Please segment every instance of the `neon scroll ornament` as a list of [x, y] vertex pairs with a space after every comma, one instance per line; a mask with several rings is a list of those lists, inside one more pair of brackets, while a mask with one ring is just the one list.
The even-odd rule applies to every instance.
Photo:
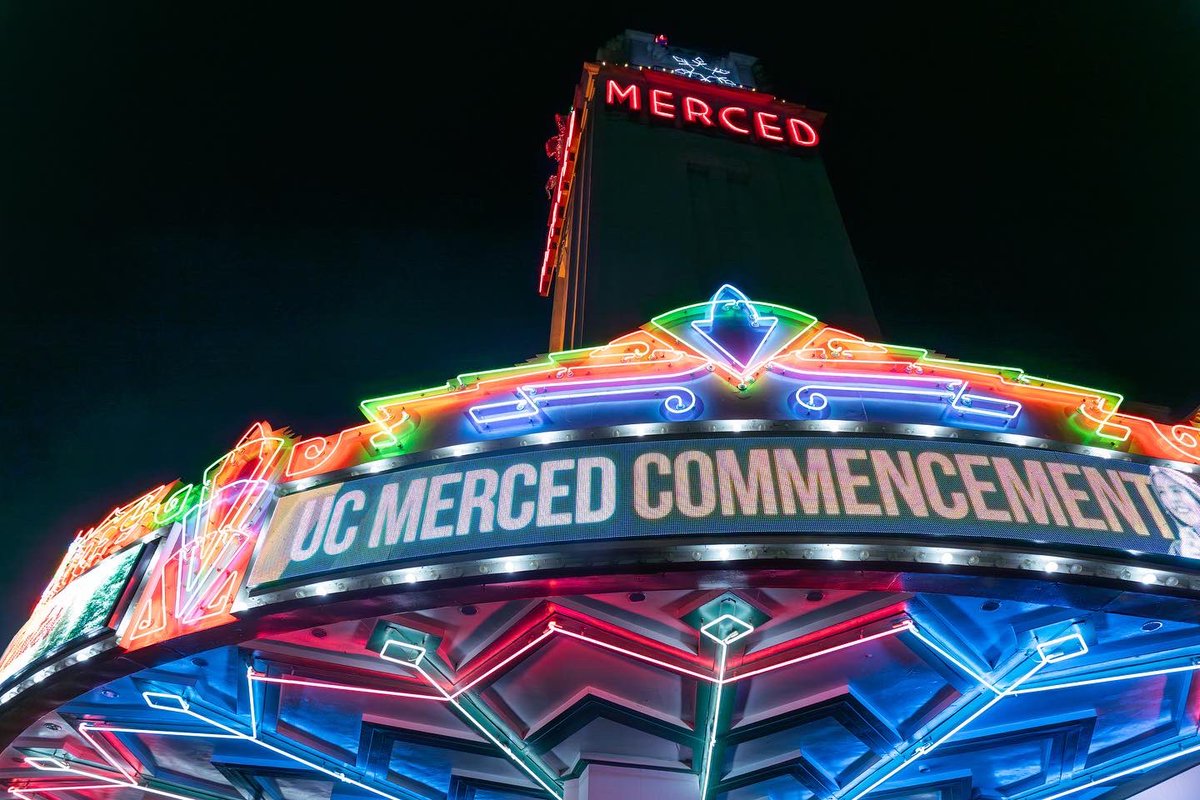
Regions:
[[970, 384], [967, 380], [905, 375], [831, 372], [797, 370], [780, 363], [772, 363], [771, 370], [803, 384], [793, 395], [798, 414], [805, 416], [829, 416], [831, 396], [844, 396], [947, 404], [948, 409], [964, 417], [1001, 426], [1017, 418], [1022, 409], [1021, 403], [969, 392]]
[[660, 400], [662, 415], [669, 420], [683, 420], [693, 418], [699, 411], [700, 400], [696, 392], [680, 383], [671, 382], [671, 379], [688, 380], [707, 373], [706, 367], [701, 367], [665, 377], [655, 376], [570, 381], [524, 385], [515, 389], [516, 399], [476, 405], [468, 409], [468, 415], [479, 430], [484, 431], [499, 426], [519, 424], [532, 425], [546, 420], [546, 409], [553, 406], [579, 403], [626, 402], [645, 400]]

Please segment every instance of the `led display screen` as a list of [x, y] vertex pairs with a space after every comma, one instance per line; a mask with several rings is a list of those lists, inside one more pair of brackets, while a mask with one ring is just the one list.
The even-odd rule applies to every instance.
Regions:
[[139, 544], [109, 557], [74, 580], [56, 594], [40, 603], [9, 645], [0, 661], [0, 686], [27, 668], [53, 654], [69, 649], [71, 645], [110, 629], [109, 624], [144, 546]]
[[958, 535], [1106, 547], [1200, 558], [1200, 485], [1186, 473], [1160, 466], [1027, 448], [933, 440], [856, 437], [758, 437], [639, 441], [560, 448], [450, 460], [325, 486], [281, 498], [249, 578], [252, 587], [360, 568], [516, 546], [551, 546], [557, 543], [666, 536], [809, 533]]

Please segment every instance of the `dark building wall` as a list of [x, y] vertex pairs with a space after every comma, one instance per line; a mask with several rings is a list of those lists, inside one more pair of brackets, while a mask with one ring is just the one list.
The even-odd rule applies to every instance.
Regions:
[[564, 347], [598, 344], [633, 329], [662, 310], [708, 298], [721, 283], [732, 282], [753, 297], [793, 306], [868, 337], [878, 336], [878, 327], [822, 163], [816, 150], [777, 149], [720, 135], [644, 122], [622, 110], [609, 110], [598, 91], [589, 108], [576, 162], [575, 181], [567, 216], [565, 267], [557, 300], [563, 314]]

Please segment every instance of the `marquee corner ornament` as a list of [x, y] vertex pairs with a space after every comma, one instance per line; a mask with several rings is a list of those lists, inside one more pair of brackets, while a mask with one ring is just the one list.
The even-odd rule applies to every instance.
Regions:
[[964, 536], [1094, 547], [1200, 559], [1200, 430], [1193, 420], [1169, 425], [1123, 412], [1120, 394], [1031, 375], [1018, 368], [954, 360], [923, 348], [872, 342], [788, 306], [754, 299], [727, 283], [706, 299], [658, 315], [642, 327], [598, 347], [559, 352], [520, 365], [460, 375], [442, 385], [364, 400], [365, 422], [339, 432], [296, 439], [289, 432], [258, 422], [194, 484], [162, 484], [119, 506], [94, 527], [79, 533], [28, 622], [0, 658], [0, 702], [32, 686], [62, 657], [99, 641], [128, 652], [231, 622], [249, 609], [240, 598], [349, 573], [519, 546], [542, 551], [572, 542], [689, 537], [790, 534]]
[[[117, 637], [122, 649], [136, 649], [233, 620], [229, 613], [261, 527], [290, 442], [286, 434], [261, 421], [252, 425], [232, 450], [208, 467], [197, 484], [166, 483], [113, 510], [96, 526], [79, 532], [30, 617], [0, 657], [0, 688], [39, 662], [70, 650], [72, 646], [106, 633]], [[147, 562], [135, 595], [129, 602], [127, 587], [140, 562]], [[117, 617], [122, 611], [128, 621], [124, 625]]]

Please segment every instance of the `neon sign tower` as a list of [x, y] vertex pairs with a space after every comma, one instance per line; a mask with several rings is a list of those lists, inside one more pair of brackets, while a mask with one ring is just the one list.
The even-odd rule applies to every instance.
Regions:
[[740, 276], [742, 288], [758, 296], [782, 297], [800, 290], [811, 313], [871, 337], [879, 335], [872, 309], [820, 156], [819, 143], [824, 114], [770, 95], [758, 87], [756, 58], [735, 53], [715, 56], [672, 46], [663, 38], [628, 30], [599, 51], [595, 62], [586, 63], [562, 131], [549, 150], [559, 161], [553, 178], [550, 228], [538, 289], [555, 299], [550, 349], [567, 349], [613, 337], [663, 308], [686, 303], [718, 286], [733, 272]]
[[[0, 779], [20, 800], [612, 800], [1111, 800], [1197, 797], [1200, 756], [1200, 417], [1163, 423], [1131, 412], [1121, 394], [1019, 369], [955, 359], [919, 346], [888, 343], [839, 319], [869, 312], [818, 160], [821, 115], [751, 90], [753, 59], [735, 54], [717, 59], [626, 33], [627, 62], [588, 64], [576, 109], [563, 122], [543, 289], [556, 291], [557, 336], [600, 338], [514, 365], [461, 374], [441, 384], [362, 400], [363, 422], [340, 431], [300, 433], [259, 421], [206, 469], [121, 500], [73, 540], [25, 624], [0, 655]], [[669, 246], [681, 233], [724, 235], [696, 211], [622, 218], [608, 176], [631, 181], [648, 168], [669, 200], [687, 191], [764, 204], [763, 179], [777, 172], [792, 181], [777, 193], [829, 227], [789, 229], [770, 245], [808, 247], [805, 274], [829, 279], [785, 285], [776, 299], [721, 280], [600, 337], [643, 306], [641, 294], [707, 279]], [[627, 184], [639, 214], [660, 201], [644, 184]], [[779, 300], [817, 301], [821, 314]]]

